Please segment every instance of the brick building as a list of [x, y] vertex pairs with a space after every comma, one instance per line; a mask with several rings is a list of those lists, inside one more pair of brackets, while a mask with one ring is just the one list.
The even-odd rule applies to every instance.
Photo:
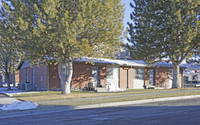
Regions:
[[[173, 80], [172, 74], [173, 76], [172, 64], [166, 63], [158, 63], [149, 67], [145, 62], [141, 61], [131, 60], [122, 60], [100, 59], [93, 59], [94, 65], [86, 63], [89, 60], [82, 59], [80, 60], [76, 60], [73, 64], [73, 73], [71, 85], [71, 89], [79, 89], [79, 90], [83, 89], [88, 88], [90, 82], [93, 87], [104, 88], [110, 91], [118, 91], [126, 89], [142, 89], [147, 88], [151, 86], [159, 88], [171, 88], [177, 85], [173, 85], [172, 78]], [[30, 67], [28, 61], [25, 61], [20, 68], [20, 83], [29, 83], [34, 89], [39, 90], [60, 90], [61, 86], [60, 85], [60, 80], [58, 74], [58, 65], [43, 65]], [[182, 73], [182, 68], [180, 71], [180, 78], [182, 83], [182, 78], [183, 74]]]

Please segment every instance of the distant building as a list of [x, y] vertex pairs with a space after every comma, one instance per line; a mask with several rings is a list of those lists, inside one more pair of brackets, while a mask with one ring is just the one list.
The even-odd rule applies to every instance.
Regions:
[[185, 70], [184, 73], [185, 83], [188, 84], [200, 84], [200, 65], [193, 63], [194, 64], [189, 64], [187, 65]]
[[127, 45], [124, 45], [120, 46], [120, 47], [119, 51], [116, 52], [115, 57], [117, 59], [130, 60], [133, 58], [129, 55], [132, 55], [130, 54], [130, 50], [125, 46]]

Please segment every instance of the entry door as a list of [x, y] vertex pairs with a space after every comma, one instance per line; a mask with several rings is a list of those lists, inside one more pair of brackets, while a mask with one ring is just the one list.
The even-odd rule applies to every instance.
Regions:
[[109, 90], [110, 91], [117, 91], [119, 88], [119, 67], [108, 66], [107, 69], [107, 87]]
[[133, 87], [135, 89], [144, 89], [144, 68], [136, 68], [138, 69], [134, 69], [134, 74]]
[[100, 85], [100, 74], [99, 67], [92, 67], [92, 82], [94, 86], [95, 87], [101, 86]]

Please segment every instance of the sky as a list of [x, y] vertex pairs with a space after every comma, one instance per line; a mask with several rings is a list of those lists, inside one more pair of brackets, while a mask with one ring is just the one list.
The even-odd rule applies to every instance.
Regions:
[[[125, 4], [125, 12], [123, 24], [125, 29], [126, 29], [127, 25], [128, 27], [127, 22], [130, 21], [130, 14], [133, 10], [130, 6], [130, 2], [134, 1], [132, 0], [121, 0], [121, 3], [124, 4]], [[127, 41], [128, 40], [124, 40], [125, 44]], [[1, 0], [0, 1], [0, 8], [1, 6]]]
[[[124, 28], [125, 29], [128, 27], [127, 22], [131, 22], [130, 17], [131, 12], [132, 14], [133, 8], [130, 7], [130, 2], [134, 3], [133, 2], [133, 0], [121, 0], [121, 3], [126, 5], [125, 6], [124, 8], [125, 8], [124, 18], [123, 22]], [[125, 43], [129, 42], [125, 39], [122, 41]]]
[[123, 23], [126, 28], [128, 26], [127, 23], [128, 22], [130, 21], [130, 14], [133, 10], [134, 9], [130, 7], [130, 2], [134, 1], [132, 0], [121, 0], [121, 3], [125, 4], [125, 12], [124, 19]]

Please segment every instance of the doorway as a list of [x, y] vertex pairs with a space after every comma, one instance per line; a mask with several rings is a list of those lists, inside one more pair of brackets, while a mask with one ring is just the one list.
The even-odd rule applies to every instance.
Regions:
[[99, 87], [100, 85], [100, 71], [99, 67], [95, 67], [97, 66], [93, 67], [92, 68], [92, 79], [93, 87]]

